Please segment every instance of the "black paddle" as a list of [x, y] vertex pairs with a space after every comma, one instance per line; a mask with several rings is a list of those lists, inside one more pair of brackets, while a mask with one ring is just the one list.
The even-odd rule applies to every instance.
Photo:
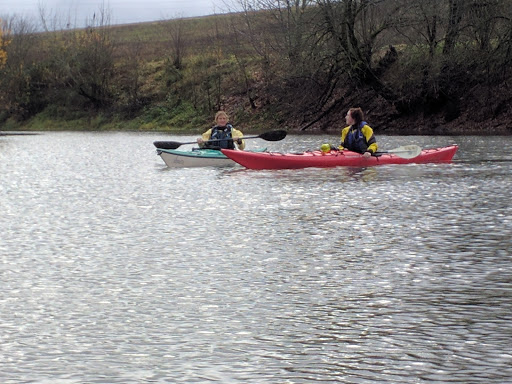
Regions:
[[[278, 130], [274, 131], [270, 131], [256, 136], [250, 136], [242, 137], [243, 140], [248, 139], [259, 138], [268, 141], [279, 141], [285, 138], [287, 134], [287, 132], [283, 130]], [[176, 149], [182, 145], [189, 144], [197, 144], [197, 142], [187, 142], [183, 143], [171, 141], [155, 141], [153, 144], [160, 149]], [[234, 140], [231, 138], [230, 139], [214, 140], [210, 140], [206, 143], [210, 143], [218, 141], [227, 140]]]

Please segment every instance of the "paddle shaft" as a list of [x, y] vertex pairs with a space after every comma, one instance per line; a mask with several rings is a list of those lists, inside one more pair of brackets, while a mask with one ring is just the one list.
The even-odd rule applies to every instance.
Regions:
[[[216, 139], [204, 141], [205, 143], [210, 142], [215, 142], [227, 140], [228, 141], [232, 141], [236, 139], [232, 138], [225, 138], [223, 139]], [[260, 138], [260, 136], [248, 136], [246, 137], [242, 137], [238, 139], [244, 140], [247, 139]], [[184, 144], [194, 144], [198, 142], [190, 142], [188, 143], [181, 143]], [[238, 140], [237, 138], [236, 140]]]
[[406, 145], [408, 146], [403, 146], [393, 149], [386, 151], [378, 151], [375, 153], [376, 155], [383, 154], [395, 154], [399, 157], [403, 158], [408, 159], [416, 157], [420, 154], [422, 150], [419, 146], [415, 145]]
[[[393, 149], [386, 151], [378, 151], [371, 155], [374, 156], [380, 156], [384, 154], [393, 154], [397, 155], [397, 156], [405, 159], [409, 159], [413, 158], [417, 156], [421, 153], [421, 149], [419, 146], [415, 145], [410, 145], [406, 146], [403, 146]], [[349, 157], [353, 157], [362, 156], [362, 154], [358, 154], [360, 155], [355, 155]]]
[[[260, 138], [264, 140], [271, 141], [278, 141], [284, 139], [286, 136], [287, 132], [283, 130], [279, 130], [273, 131], [268, 132], [255, 136], [249, 136], [241, 137], [242, 140], [249, 139]], [[196, 144], [198, 141], [192, 142], [185, 142], [185, 143], [170, 141], [157, 141], [153, 143], [157, 148], [170, 149], [176, 149], [182, 145], [189, 144]], [[227, 140], [232, 141], [236, 139], [232, 138], [226, 138], [224, 139], [216, 139], [205, 141], [205, 143], [217, 142]]]
[[[193, 142], [186, 142], [162, 141], [155, 141], [154, 143], [155, 147], [159, 148], [168, 149], [176, 149], [183, 145], [190, 144], [197, 144], [197, 141]], [[224, 139], [217, 139], [205, 141], [204, 143], [208, 143], [217, 142], [225, 140], [233, 141], [235, 139], [231, 138], [228, 138]], [[247, 137], [243, 137], [241, 138], [242, 140], [255, 138], [259, 138], [259, 136], [249, 136]]]

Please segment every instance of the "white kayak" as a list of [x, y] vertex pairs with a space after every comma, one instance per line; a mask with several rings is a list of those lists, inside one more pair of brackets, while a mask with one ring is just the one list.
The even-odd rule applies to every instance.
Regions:
[[[223, 167], [236, 165], [237, 163], [226, 156], [219, 150], [209, 149], [201, 149], [197, 148], [187, 151], [169, 149], [157, 148], [157, 153], [163, 160], [168, 167], [173, 168], [198, 167]], [[266, 148], [252, 150], [255, 152], [262, 152], [266, 151]]]

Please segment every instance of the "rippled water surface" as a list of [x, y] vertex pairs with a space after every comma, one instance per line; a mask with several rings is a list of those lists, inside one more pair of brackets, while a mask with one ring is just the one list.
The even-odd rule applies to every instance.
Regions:
[[[512, 207], [512, 162], [510, 137], [378, 137], [382, 150], [412, 143], [428, 148], [454, 143], [461, 145], [452, 164], [270, 171], [253, 171], [240, 168], [168, 169], [154, 151], [153, 140], [191, 141], [195, 137], [156, 134], [51, 132], [35, 136], [0, 136], [0, 382], [5, 383], [316, 383], [512, 383]], [[267, 146], [271, 150], [296, 151], [317, 148], [324, 141], [336, 142], [337, 137], [291, 136], [280, 142], [247, 141], [249, 147]]]

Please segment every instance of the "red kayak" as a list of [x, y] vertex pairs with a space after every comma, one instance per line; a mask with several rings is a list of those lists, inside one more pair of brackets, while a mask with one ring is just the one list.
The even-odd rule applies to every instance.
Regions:
[[317, 167], [321, 168], [342, 166], [357, 167], [363, 167], [393, 164], [406, 164], [443, 163], [450, 162], [458, 149], [458, 145], [451, 145], [446, 147], [427, 149], [422, 149], [415, 145], [411, 145], [384, 152], [377, 152], [376, 155], [369, 158], [365, 158], [360, 154], [349, 151], [333, 151], [327, 152], [315, 151], [300, 153], [289, 153], [267, 152], [258, 153], [253, 152], [222, 149], [222, 152], [228, 157], [245, 167], [251, 169], [297, 169], [311, 167]]

